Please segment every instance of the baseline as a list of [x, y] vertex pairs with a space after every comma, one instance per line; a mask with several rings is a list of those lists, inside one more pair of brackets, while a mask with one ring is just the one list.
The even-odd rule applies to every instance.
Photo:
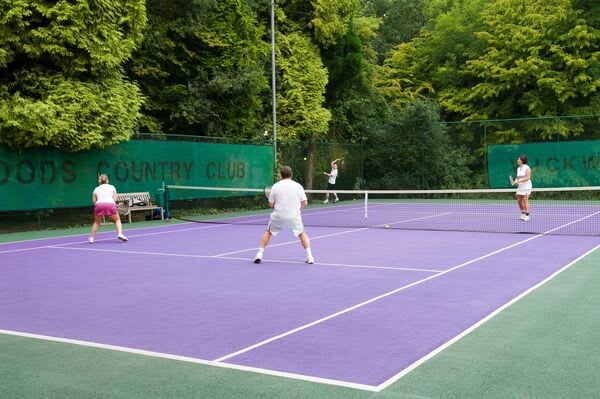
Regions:
[[299, 380], [367, 391], [373, 392], [377, 392], [377, 387], [370, 385], [317, 377], [247, 366], [223, 363], [202, 359], [145, 350], [73, 339], [57, 337], [0, 329], [0, 334], [8, 335], [41, 340], [82, 346], [127, 353], [151, 357], [178, 361], [235, 370]]

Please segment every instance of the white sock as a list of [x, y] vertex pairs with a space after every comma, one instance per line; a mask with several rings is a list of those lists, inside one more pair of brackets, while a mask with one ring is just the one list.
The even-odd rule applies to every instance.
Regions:
[[259, 248], [257, 254], [258, 255], [262, 255], [264, 251], [265, 248]]
[[310, 256], [308, 257], [312, 256], [311, 248], [307, 248], [306, 250], [307, 256]]

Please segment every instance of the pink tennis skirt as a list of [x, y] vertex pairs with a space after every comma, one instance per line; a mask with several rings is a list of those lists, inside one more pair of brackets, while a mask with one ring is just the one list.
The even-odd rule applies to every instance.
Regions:
[[106, 203], [96, 203], [94, 208], [94, 212], [95, 216], [110, 216], [114, 215], [118, 213], [116, 204]]

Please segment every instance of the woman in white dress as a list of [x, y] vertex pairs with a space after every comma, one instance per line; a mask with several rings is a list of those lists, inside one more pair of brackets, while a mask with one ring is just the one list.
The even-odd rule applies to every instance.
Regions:
[[531, 173], [531, 169], [527, 163], [529, 159], [524, 155], [520, 155], [517, 160], [518, 165], [516, 178], [512, 182], [513, 185], [517, 185], [517, 189], [516, 196], [521, 213], [520, 220], [526, 221], [529, 220], [530, 210], [529, 200], [532, 189]]

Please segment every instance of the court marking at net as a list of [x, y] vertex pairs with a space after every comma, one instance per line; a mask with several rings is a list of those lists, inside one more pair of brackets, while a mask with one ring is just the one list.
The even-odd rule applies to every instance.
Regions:
[[[590, 250], [517, 297], [500, 307], [465, 331], [403, 370], [395, 376], [377, 386], [354, 383], [298, 374], [228, 363], [223, 363], [223, 361], [303, 330], [357, 309], [411, 287], [429, 281], [476, 262], [543, 236], [553, 231], [578, 222], [594, 215], [589, 215], [583, 218], [570, 222], [541, 234], [530, 237], [442, 271], [418, 269], [419, 271], [437, 273], [427, 277], [372, 298], [304, 325], [211, 361], [188, 357], [102, 344], [19, 332], [0, 329], [0, 333], [62, 342], [87, 346], [95, 346], [101, 348], [197, 363], [280, 376], [342, 386], [371, 391], [380, 391], [400, 378], [425, 361], [478, 327], [515, 302], [552, 279], [597, 248]], [[178, 233], [184, 231], [221, 227], [225, 225], [212, 225], [168, 231], [163, 231], [130, 235], [132, 237], [140, 237], [159, 234]], [[67, 245], [82, 243], [78, 242], [34, 247], [14, 250], [0, 251], [2, 253], [46, 248], [76, 250], [93, 250], [78, 248], [68, 248]], [[151, 252], [119, 251], [117, 252], [147, 255], [155, 255], [160, 254]], [[206, 256], [198, 255], [196, 257], [228, 259], [227, 254]], [[346, 234], [365, 230], [365, 228], [346, 230], [340, 234]], [[283, 243], [275, 244], [280, 246], [293, 244], [298, 245], [296, 240]], [[191, 256], [183, 254], [172, 254], [164, 253], [163, 256]], [[340, 264], [322, 264], [333, 266], [353, 266]], [[247, 258], [230, 257], [234, 260], [247, 260]], [[372, 267], [368, 265], [359, 265], [359, 267]], [[387, 268], [389, 269], [404, 270], [399, 268]], [[245, 249], [236, 253], [249, 251]], [[285, 263], [294, 263], [286, 261], [281, 261]], [[328, 234], [323, 237], [332, 236]]]

